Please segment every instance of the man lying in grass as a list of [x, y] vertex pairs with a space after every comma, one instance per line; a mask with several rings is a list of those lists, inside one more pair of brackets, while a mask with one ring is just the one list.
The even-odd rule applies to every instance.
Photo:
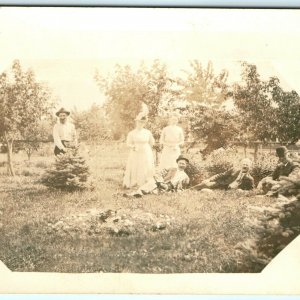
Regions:
[[285, 146], [281, 146], [276, 149], [276, 154], [278, 158], [278, 162], [276, 167], [271, 176], [266, 177], [261, 180], [258, 184], [257, 188], [259, 192], [268, 196], [277, 196], [279, 191], [286, 183], [281, 181], [286, 181], [287, 177], [294, 179], [299, 178], [300, 168], [298, 163], [294, 162], [288, 157], [289, 151]]
[[183, 156], [179, 156], [176, 161], [177, 163], [177, 168], [172, 168], [164, 169], [158, 172], [143, 185], [141, 186], [135, 191], [129, 194], [123, 194], [124, 197], [132, 196], [135, 197], [141, 197], [144, 195], [152, 193], [153, 194], [157, 194], [160, 192], [176, 192], [182, 190], [187, 186], [189, 182], [189, 176], [184, 172], [189, 162], [187, 158]]
[[203, 181], [199, 184], [193, 188], [197, 190], [208, 189], [231, 189], [252, 190], [254, 187], [254, 180], [250, 173], [250, 169], [252, 165], [252, 161], [249, 159], [242, 159], [240, 168], [232, 168], [227, 171], [215, 175]]

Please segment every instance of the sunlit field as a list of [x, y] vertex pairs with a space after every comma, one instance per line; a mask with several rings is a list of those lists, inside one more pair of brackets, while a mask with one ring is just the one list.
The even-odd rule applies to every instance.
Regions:
[[34, 154], [30, 162], [23, 153], [15, 154], [16, 178], [5, 176], [5, 155], [1, 153], [0, 162], [0, 224], [0, 258], [12, 271], [61, 272], [125, 272], [148, 273], [192, 273], [221, 272], [259, 272], [263, 266], [248, 264], [248, 253], [240, 248], [241, 243], [254, 238], [256, 233], [247, 220], [256, 218], [252, 207], [264, 207], [272, 204], [274, 199], [262, 196], [258, 197], [253, 192], [217, 191], [211, 193], [188, 190], [180, 193], [172, 193], [160, 195], [151, 195], [140, 198], [124, 198], [121, 183], [127, 156], [126, 147], [122, 144], [107, 144], [83, 147], [82, 151], [88, 162], [95, 186], [95, 190], [71, 193], [50, 190], [36, 183], [40, 176], [55, 159], [50, 150], [45, 153]]

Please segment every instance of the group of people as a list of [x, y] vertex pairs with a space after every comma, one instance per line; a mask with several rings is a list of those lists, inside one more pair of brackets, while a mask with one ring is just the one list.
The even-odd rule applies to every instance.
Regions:
[[[147, 117], [140, 113], [135, 120], [136, 124], [135, 129], [129, 132], [127, 138], [126, 143], [130, 150], [123, 181], [123, 186], [129, 189], [133, 187], [143, 185], [147, 180], [155, 175], [155, 165], [152, 147], [154, 145], [155, 141], [152, 134], [149, 130], [144, 128], [147, 122]], [[169, 125], [162, 130], [160, 139], [160, 143], [163, 147], [158, 168], [161, 172], [165, 169], [176, 168], [177, 166], [178, 159], [181, 153], [180, 147], [184, 142], [184, 136], [182, 128], [177, 125], [178, 121], [178, 117], [176, 114], [172, 114], [169, 119]]]
[[[179, 118], [178, 114], [172, 113], [169, 118], [169, 125], [162, 129], [159, 142], [162, 146], [162, 150], [158, 166], [156, 169], [152, 148], [155, 142], [152, 134], [145, 126], [147, 122], [147, 117], [144, 113], [139, 113], [135, 120], [136, 127], [128, 133], [126, 143], [129, 149], [129, 154], [123, 180], [123, 187], [132, 191], [123, 195], [127, 197], [140, 197], [152, 193], [157, 194], [161, 192], [171, 191], [173, 192], [180, 191], [188, 187], [190, 179], [185, 171], [189, 163], [189, 159], [181, 154], [181, 147], [184, 143], [184, 133], [182, 128], [178, 126]], [[251, 190], [255, 188], [254, 179], [251, 174], [252, 161], [247, 158], [242, 160], [239, 168], [232, 168], [225, 172], [213, 176], [190, 188], [197, 190], [212, 189], [230, 189]], [[278, 158], [278, 163], [271, 176], [263, 178], [257, 185], [257, 190], [262, 193], [272, 196], [277, 194], [281, 179], [288, 177], [300, 176], [300, 167], [297, 163], [288, 158], [288, 150], [285, 146], [281, 146], [276, 149], [276, 154]], [[62, 108], [56, 113], [58, 120], [53, 129], [53, 135], [55, 147], [54, 152], [56, 156], [67, 152], [72, 148], [77, 147], [77, 135], [74, 125], [68, 121], [69, 111]]]

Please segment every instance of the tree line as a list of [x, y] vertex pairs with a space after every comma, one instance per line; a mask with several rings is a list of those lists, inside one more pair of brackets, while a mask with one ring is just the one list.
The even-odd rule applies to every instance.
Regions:
[[[242, 70], [239, 82], [228, 84], [228, 71], [224, 70], [218, 73], [214, 71], [212, 61], [204, 66], [200, 61], [196, 60], [191, 61], [189, 70], [183, 71], [181, 76], [172, 75], [166, 65], [159, 60], [155, 60], [151, 65], [141, 64], [136, 68], [126, 65], [116, 65], [111, 74], [96, 73], [94, 79], [101, 92], [105, 94], [106, 100], [103, 105], [93, 104], [88, 110], [80, 111], [74, 108], [72, 112], [73, 121], [79, 133], [81, 140], [98, 143], [105, 139], [116, 140], [123, 139], [134, 126], [134, 119], [144, 102], [149, 108], [149, 128], [157, 140], [163, 126], [165, 126], [168, 112], [176, 110], [183, 116], [185, 131], [196, 141], [201, 141], [207, 144], [203, 154], [207, 154], [215, 149], [229, 145], [234, 141], [245, 143], [256, 141], [266, 142], [277, 141], [287, 143], [295, 143], [300, 137], [300, 98], [296, 91], [285, 91], [280, 85], [280, 80], [276, 77], [272, 77], [266, 80], [261, 79], [256, 65], [245, 62], [241, 63]], [[29, 159], [33, 151], [37, 150], [42, 140], [51, 140], [52, 127], [55, 121], [53, 110], [57, 103], [47, 84], [38, 82], [32, 69], [24, 70], [18, 60], [12, 63], [11, 69], [0, 74], [0, 139], [7, 149], [8, 170], [10, 175], [14, 175], [12, 160], [13, 149], [14, 145], [25, 150]]]

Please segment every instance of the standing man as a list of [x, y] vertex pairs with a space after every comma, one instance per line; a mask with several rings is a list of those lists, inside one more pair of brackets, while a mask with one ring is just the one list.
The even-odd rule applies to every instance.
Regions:
[[58, 117], [58, 122], [54, 125], [53, 132], [54, 143], [55, 145], [54, 153], [56, 156], [62, 153], [66, 153], [68, 148], [75, 148], [77, 145], [77, 136], [74, 124], [73, 124], [68, 121], [68, 117], [71, 113], [63, 108], [60, 109], [60, 110], [56, 112], [56, 116]]

